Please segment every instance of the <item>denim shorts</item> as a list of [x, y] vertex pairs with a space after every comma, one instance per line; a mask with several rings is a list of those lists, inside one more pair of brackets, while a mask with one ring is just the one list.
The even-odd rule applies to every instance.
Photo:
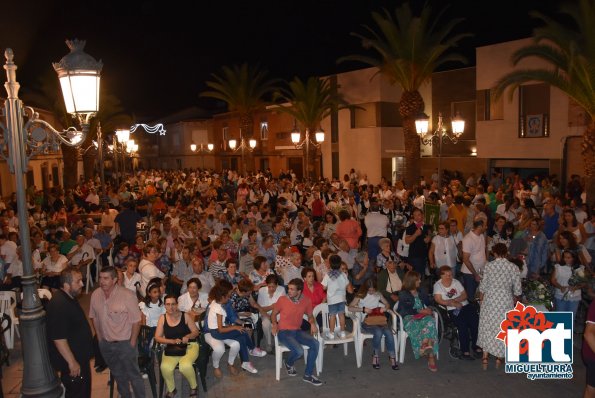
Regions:
[[328, 305], [330, 315], [334, 315], [345, 312], [345, 302], [341, 302], [341, 303], [332, 304]]

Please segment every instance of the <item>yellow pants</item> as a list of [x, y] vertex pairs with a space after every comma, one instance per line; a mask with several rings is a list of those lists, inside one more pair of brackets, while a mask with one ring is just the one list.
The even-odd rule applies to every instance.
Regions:
[[186, 354], [182, 357], [176, 356], [171, 356], [163, 355], [161, 365], [160, 367], [162, 375], [167, 387], [168, 392], [173, 392], [175, 388], [174, 370], [179, 364], [179, 370], [188, 381], [191, 389], [197, 388], [196, 374], [193, 365], [199, 354], [199, 347], [198, 343], [190, 343], [187, 348]]

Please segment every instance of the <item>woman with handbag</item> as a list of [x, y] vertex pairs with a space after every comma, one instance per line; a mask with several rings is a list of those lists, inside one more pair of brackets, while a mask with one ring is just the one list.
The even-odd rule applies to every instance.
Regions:
[[175, 367], [179, 365], [179, 370], [189, 382], [191, 388], [189, 397], [197, 397], [197, 384], [196, 375], [193, 366], [199, 354], [199, 346], [195, 339], [198, 337], [199, 332], [192, 318], [189, 314], [179, 311], [176, 296], [167, 295], [164, 300], [165, 304], [166, 312], [159, 320], [155, 334], [155, 339], [158, 343], [166, 345], [163, 355], [160, 368], [167, 387], [167, 398], [173, 398], [176, 394], [174, 374]]
[[430, 304], [430, 299], [428, 295], [419, 289], [421, 282], [420, 274], [415, 271], [409, 271], [404, 276], [402, 289], [399, 295], [399, 301], [398, 312], [403, 317], [404, 329], [407, 333], [410, 339], [415, 358], [417, 359], [421, 356], [428, 356], [428, 369], [434, 373], [438, 370], [436, 364], [435, 357], [438, 351], [438, 344], [436, 324], [431, 309], [426, 306]]
[[385, 312], [389, 305], [388, 301], [378, 292], [376, 279], [367, 279], [361, 286], [354, 299], [349, 306], [349, 310], [353, 312], [361, 312], [365, 317], [361, 325], [362, 331], [373, 335], [373, 354], [372, 365], [374, 369], [380, 369], [379, 358], [379, 354], [381, 350], [381, 340], [384, 335], [392, 370], [399, 370], [399, 366], [396, 358], [396, 354], [393, 333], [387, 319]]

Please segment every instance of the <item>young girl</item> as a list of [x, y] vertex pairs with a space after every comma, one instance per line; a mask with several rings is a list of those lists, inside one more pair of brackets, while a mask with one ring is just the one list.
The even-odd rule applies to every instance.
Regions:
[[585, 282], [572, 285], [569, 282], [572, 276], [586, 272], [585, 269], [580, 263], [576, 254], [570, 251], [565, 250], [562, 254], [562, 261], [555, 265], [551, 277], [551, 283], [556, 288], [554, 298], [556, 311], [572, 311], [575, 317], [581, 298], [581, 289], [586, 286]]
[[162, 284], [160, 280], [156, 280], [149, 283], [146, 290], [146, 294], [144, 300], [139, 303], [139, 307], [141, 311], [141, 323], [151, 328], [153, 336], [160, 316], [165, 313], [165, 307], [162, 298], [162, 289], [161, 291]]
[[345, 316], [346, 294], [346, 290], [349, 284], [348, 280], [344, 273], [340, 270], [342, 259], [337, 255], [330, 255], [329, 260], [331, 270], [324, 277], [322, 281], [323, 286], [327, 292], [327, 300], [329, 311], [330, 320], [329, 325], [330, 330], [326, 334], [326, 339], [335, 339], [336, 318], [339, 317], [339, 338], [346, 338], [345, 325]]

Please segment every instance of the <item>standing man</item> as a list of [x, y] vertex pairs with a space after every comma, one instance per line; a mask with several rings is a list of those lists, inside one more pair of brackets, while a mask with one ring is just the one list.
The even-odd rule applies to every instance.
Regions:
[[120, 235], [122, 240], [130, 244], [134, 244], [137, 232], [137, 223], [142, 219], [140, 215], [133, 209], [131, 203], [126, 200], [123, 204], [123, 211], [115, 216], [114, 220], [114, 224], [116, 235]]
[[378, 255], [381, 251], [378, 244], [381, 238], [387, 237], [387, 233], [389, 224], [389, 220], [387, 216], [379, 212], [379, 206], [378, 202], [372, 202], [370, 205], [370, 211], [365, 215], [364, 222], [366, 228], [367, 238], [367, 248], [369, 260], [371, 261], [371, 265], [375, 265], [376, 260]]
[[462, 245], [463, 253], [463, 264], [462, 268], [463, 280], [463, 284], [469, 300], [475, 302], [475, 293], [481, 278], [482, 271], [487, 261], [486, 256], [486, 240], [484, 233], [486, 229], [486, 225], [484, 220], [480, 219], [474, 221], [472, 230], [464, 236]]
[[[296, 376], [297, 374], [294, 363], [305, 354], [302, 345], [308, 346], [308, 355], [303, 380], [315, 386], [321, 386], [323, 383], [312, 374], [315, 366], [319, 347], [319, 343], [313, 336], [318, 333], [317, 323], [312, 314], [312, 304], [309, 298], [302, 294], [304, 285], [302, 279], [296, 278], [290, 281], [288, 285], [287, 296], [280, 296], [273, 306], [273, 310], [270, 318], [272, 323], [272, 334], [278, 336], [279, 343], [285, 346], [290, 350], [290, 354], [284, 365], [289, 376]], [[310, 324], [310, 334], [300, 329], [304, 315], [306, 315]], [[279, 320], [276, 319], [279, 314]]]
[[60, 273], [60, 289], [53, 292], [53, 295], [46, 308], [47, 316], [47, 334], [49, 339], [53, 344], [49, 345], [50, 358], [53, 366], [60, 374], [61, 381], [65, 388], [65, 397], [87, 398], [91, 396], [91, 381], [90, 360], [93, 355], [93, 340], [91, 328], [77, 299], [81, 292], [83, 287], [81, 272], [74, 268], [68, 267]]
[[409, 254], [406, 261], [412, 266], [414, 270], [420, 274], [422, 278], [425, 278], [426, 266], [428, 262], [429, 243], [430, 243], [432, 237], [430, 232], [431, 228], [430, 224], [424, 224], [424, 214], [422, 210], [418, 208], [414, 208], [412, 215], [413, 221], [406, 229], [405, 236], [405, 243], [409, 245]]
[[141, 314], [136, 297], [133, 292], [122, 286], [117, 285], [117, 272], [114, 267], [109, 266], [101, 270], [99, 280], [100, 288], [95, 290], [91, 297], [89, 316], [97, 334], [100, 350], [117, 384], [119, 395], [123, 398], [131, 398], [130, 386], [132, 388], [135, 398], [145, 398], [144, 382], [138, 366], [137, 339], [140, 329]]

